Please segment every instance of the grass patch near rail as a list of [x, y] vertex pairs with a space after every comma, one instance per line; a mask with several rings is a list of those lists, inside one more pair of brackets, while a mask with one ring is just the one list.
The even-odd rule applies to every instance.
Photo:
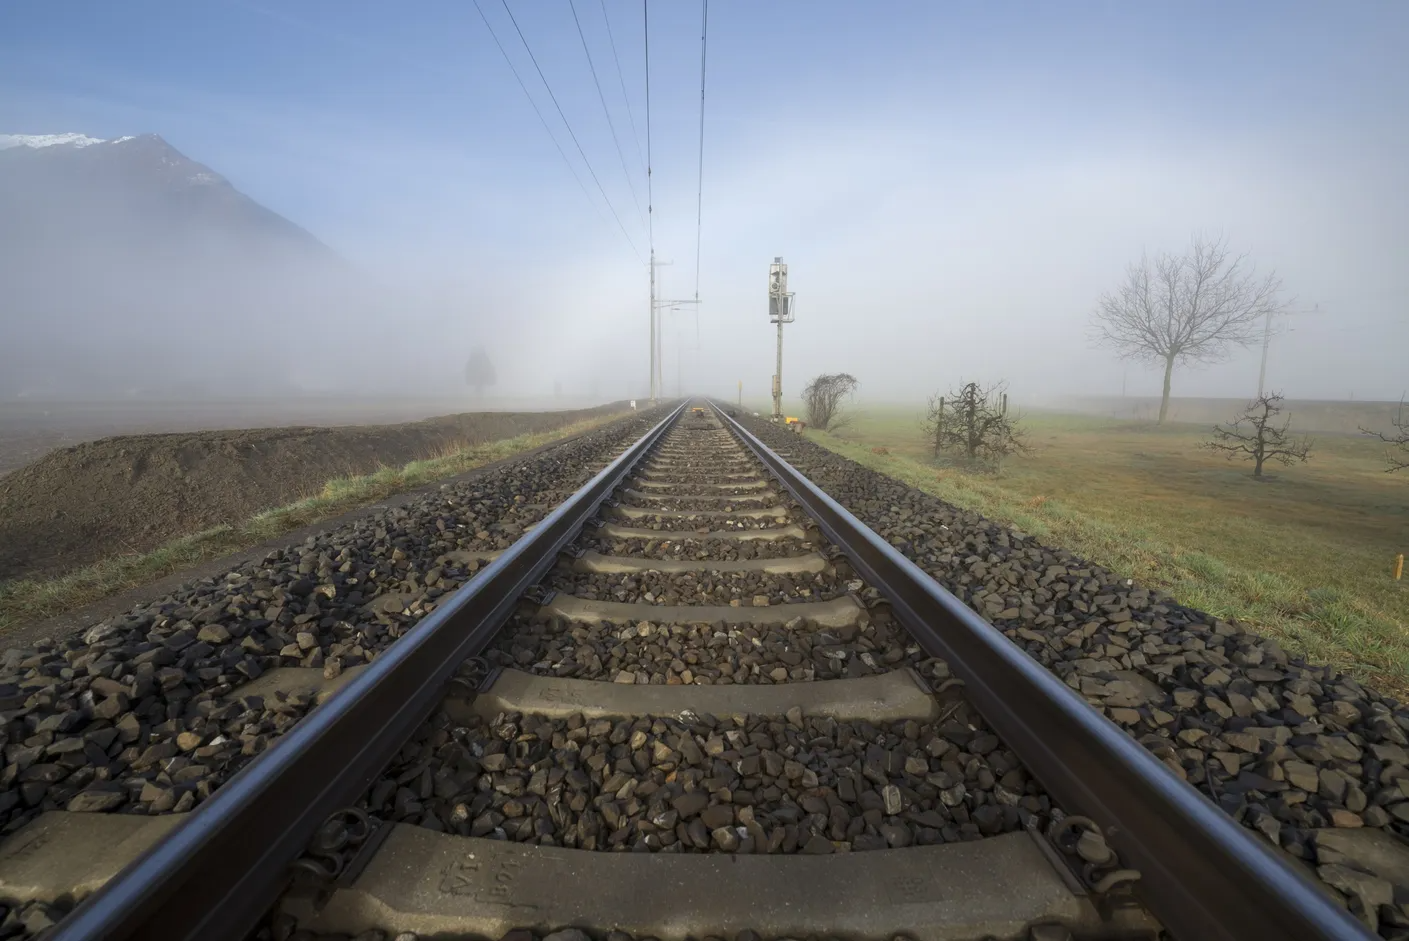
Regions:
[[1208, 430], [1200, 425], [1155, 425], [1087, 416], [1038, 413], [1025, 421], [1036, 449], [1031, 455], [1010, 460], [995, 474], [967, 472], [929, 454], [919, 432], [919, 409], [890, 408], [858, 410], [851, 424], [834, 435], [808, 430], [808, 437], [831, 450], [956, 505], [976, 511], [1171, 595], [1182, 603], [1224, 618], [1234, 618], [1313, 662], [1333, 664], [1393, 695], [1409, 699], [1409, 579], [1397, 582], [1391, 577], [1394, 554], [1409, 550], [1409, 477], [1385, 474], [1381, 448], [1355, 435], [1319, 435], [1309, 464], [1268, 471], [1276, 476], [1265, 483], [1252, 479], [1249, 469], [1198, 449]]
[[202, 562], [238, 552], [291, 531], [392, 496], [593, 429], [622, 416], [617, 414], [582, 421], [548, 432], [534, 433], [445, 451], [400, 467], [383, 467], [370, 474], [330, 479], [317, 493], [289, 505], [272, 508], [236, 525], [223, 525], [176, 539], [148, 552], [116, 556], [60, 576], [49, 578], [23, 578], [0, 583], [0, 636], [21, 625], [65, 613], [123, 591], [135, 588]]

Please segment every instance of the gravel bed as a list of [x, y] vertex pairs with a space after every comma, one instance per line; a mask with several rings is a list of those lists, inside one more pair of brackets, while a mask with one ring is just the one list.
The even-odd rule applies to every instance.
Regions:
[[1312, 868], [1345, 898], [1352, 910], [1385, 938], [1409, 938], [1409, 865], [1394, 872], [1347, 854], [1322, 831], [1378, 828], [1409, 839], [1409, 710], [1347, 676], [1289, 655], [1275, 641], [1134, 584], [1109, 570], [897, 482], [765, 422], [747, 419], [746, 425], [771, 446], [788, 445], [790, 462], [1149, 749], [1176, 775], [1194, 785], [1239, 821]]
[[548, 719], [510, 714], [460, 727], [442, 712], [425, 724], [366, 795], [366, 807], [377, 816], [464, 835], [603, 851], [826, 853], [966, 841], [1020, 829], [1030, 820], [1045, 824], [1050, 803], [1001, 743], [963, 705], [943, 723], [894, 722], [880, 726], [800, 716], [731, 718], [699, 717], [620, 720]]
[[907, 633], [882, 616], [861, 627], [821, 628], [801, 617], [777, 627], [733, 626], [722, 624], [657, 624], [653, 622], [580, 624], [535, 615], [515, 617], [484, 656], [492, 663], [548, 676], [654, 685], [771, 684], [874, 675], [910, 665], [936, 685], [950, 677], [946, 664], [927, 658]]
[[586, 599], [656, 605], [706, 605], [763, 606], [802, 602], [831, 600], [846, 593], [846, 585], [833, 575], [825, 573], [787, 574], [700, 572], [673, 573], [653, 572], [613, 574], [567, 572], [558, 571], [550, 574], [544, 582], [551, 588]]
[[[657, 479], [632, 478], [623, 484], [626, 489], [649, 493], [655, 490], [681, 496], [723, 496], [756, 497], [768, 495], [778, 496], [777, 487], [744, 486], [751, 482], [739, 481], [739, 486], [720, 487], [714, 482], [702, 476], [700, 480], [693, 482], [669, 483], [669, 490], [662, 490], [655, 485], [663, 483]], [[761, 472], [757, 479], [762, 480], [767, 479]], [[642, 486], [645, 482], [652, 486]]]
[[774, 529], [788, 525], [792, 520], [785, 517], [744, 517], [724, 518], [690, 515], [665, 517], [655, 516], [633, 517], [619, 517], [618, 522], [636, 528], [670, 531], [677, 531], [693, 529], [704, 532], [713, 531]]
[[816, 547], [810, 542], [793, 538], [774, 540], [759, 539], [753, 540], [691, 538], [677, 539], [619, 539], [592, 535], [590, 528], [587, 535], [578, 542], [581, 547], [604, 555], [665, 560], [698, 560], [731, 561], [797, 557], [813, 551]]
[[373, 658], [470, 574], [479, 563], [444, 559], [447, 552], [505, 546], [521, 532], [524, 508], [546, 490], [578, 487], [660, 417], [643, 415], [619, 421], [577, 440], [454, 485], [252, 561], [224, 576], [189, 583], [168, 596], [92, 627], [81, 635], [5, 652], [0, 658], [0, 738], [5, 760], [0, 775], [0, 833], [10, 833], [47, 809], [151, 814], [190, 809], [303, 715], [310, 703], [296, 697], [270, 702], [238, 698], [238, 687], [272, 667], [321, 666], [327, 676]]
[[625, 494], [619, 498], [621, 504], [640, 508], [666, 510], [723, 511], [765, 509], [777, 505], [776, 497], [768, 500], [748, 499], [733, 501], [722, 500], [706, 496], [686, 496], [678, 497], [664, 493], [658, 494], [653, 491]]

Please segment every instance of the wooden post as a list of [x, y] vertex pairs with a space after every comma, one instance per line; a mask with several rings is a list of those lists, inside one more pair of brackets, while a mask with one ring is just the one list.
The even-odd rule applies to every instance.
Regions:
[[1404, 561], [1405, 557], [1403, 553], [1399, 553], [1396, 558], [1394, 570], [1394, 577], [1396, 581], [1401, 580], [1404, 567]]
[[940, 397], [939, 402], [938, 416], [936, 427], [935, 452], [937, 457], [940, 452], [940, 446], [942, 441], [945, 401], [945, 397]]

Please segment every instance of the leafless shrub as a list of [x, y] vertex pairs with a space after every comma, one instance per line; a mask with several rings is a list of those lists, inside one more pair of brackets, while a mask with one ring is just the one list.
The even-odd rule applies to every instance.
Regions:
[[820, 430], [834, 430], [844, 425], [849, 419], [843, 409], [844, 402], [852, 396], [859, 385], [858, 380], [848, 373], [818, 375], [803, 389], [803, 400], [807, 423]]
[[956, 391], [931, 397], [922, 427], [937, 456], [946, 451], [956, 452], [970, 462], [986, 461], [996, 465], [1006, 456], [1030, 451], [1023, 431], [1019, 426], [1020, 416], [1008, 414], [1006, 384], [1001, 382], [985, 388], [976, 382], [969, 382]]
[[1364, 434], [1375, 437], [1391, 446], [1386, 452], [1385, 456], [1387, 464], [1386, 472], [1392, 473], [1409, 467], [1409, 418], [1405, 415], [1403, 398], [1401, 398], [1398, 411], [1391, 424], [1396, 431], [1389, 433], [1372, 431], [1361, 426], [1359, 430]]
[[1201, 446], [1212, 451], [1224, 453], [1230, 461], [1239, 458], [1254, 461], [1253, 477], [1261, 480], [1265, 461], [1273, 460], [1286, 465], [1303, 462], [1308, 459], [1313, 442], [1309, 437], [1289, 438], [1287, 432], [1290, 421], [1290, 414], [1278, 425], [1274, 417], [1281, 413], [1282, 396], [1275, 393], [1256, 398], [1229, 426], [1216, 425], [1213, 430], [1214, 440]]

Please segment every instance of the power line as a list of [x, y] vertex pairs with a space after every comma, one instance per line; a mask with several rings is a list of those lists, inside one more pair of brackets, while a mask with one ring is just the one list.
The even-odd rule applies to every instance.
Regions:
[[638, 212], [638, 216], [642, 214], [639, 203], [624, 156], [595, 68], [590, 51], [575, 8], [574, 0], [569, 0], [569, 4], [574, 20], [589, 66], [600, 101], [603, 108], [631, 195]]
[[643, 22], [645, 74], [646, 134], [646, 164], [648, 191], [648, 233], [650, 240], [650, 247], [653, 255], [653, 206], [652, 183], [651, 148], [650, 93], [649, 21], [648, 14], [648, 0], [643, 0]]
[[601, 216], [600, 211], [570, 160], [560, 145], [549, 124], [536, 103], [496, 34], [480, 6], [479, 0], [474, 0], [476, 8], [500, 52], [541, 122], [561, 157], [601, 221], [606, 224], [605, 217]]
[[620, 62], [610, 25], [610, 21], [606, 6], [606, 0], [600, 0], [601, 8], [623, 97], [627, 107], [629, 122], [638, 156], [644, 170], [645, 162], [641, 154], [640, 138], [634, 123], [634, 115], [629, 95], [626, 88]]
[[618, 215], [570, 125], [534, 55], [505, 0], [500, 0], [544, 85], [590, 174], [598, 188], [608, 208], [638, 259], [642, 260], [640, 255]]
[[702, 179], [704, 148], [704, 128], [707, 46], [708, 0], [702, 0], [701, 77], [698, 171], [697, 184], [697, 234], [695, 280], [695, 297], [696, 302], [695, 312], [697, 349], [699, 342], [699, 310], [698, 306], [699, 294], [702, 221]]

